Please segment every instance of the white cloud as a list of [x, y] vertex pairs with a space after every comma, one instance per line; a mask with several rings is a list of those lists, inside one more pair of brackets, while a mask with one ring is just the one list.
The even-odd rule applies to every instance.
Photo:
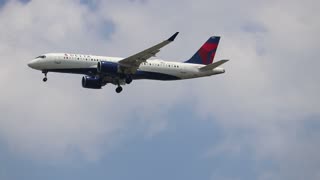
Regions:
[[[280, 170], [276, 172], [261, 172], [261, 179], [271, 179], [276, 176], [280, 179], [300, 179], [303, 175], [316, 180], [318, 176], [319, 160], [314, 149], [319, 149], [318, 134], [307, 135], [304, 123], [310, 117], [319, 117], [319, 102], [317, 96], [319, 89], [319, 79], [317, 53], [319, 42], [316, 38], [320, 28], [320, 24], [316, 19], [319, 15], [317, 9], [318, 1], [252, 1], [246, 0], [237, 2], [227, 1], [204, 1], [129, 1], [125, 2], [105, 1], [98, 2], [97, 9], [89, 9], [75, 1], [33, 1], [26, 5], [12, 1], [0, 11], [0, 22], [5, 28], [0, 29], [0, 55], [4, 62], [0, 68], [0, 81], [5, 88], [1, 89], [0, 104], [1, 110], [0, 131], [1, 137], [17, 152], [43, 158], [47, 156], [66, 157], [75, 151], [85, 155], [86, 159], [97, 159], [106, 150], [103, 146], [113, 147], [131, 133], [125, 130], [130, 121], [135, 121], [144, 127], [147, 135], [151, 136], [160, 131], [164, 131], [167, 124], [168, 110], [187, 101], [194, 104], [195, 113], [201, 118], [210, 118], [219, 123], [225, 134], [225, 143], [213, 148], [211, 155], [228, 152], [236, 153], [252, 148], [258, 163], [270, 158]], [[26, 67], [26, 61], [41, 53], [53, 51], [64, 51], [119, 56], [127, 56], [165, 38], [176, 31], [182, 31], [176, 42], [167, 47], [158, 55], [162, 58], [183, 60], [190, 57], [209, 36], [218, 34], [222, 36], [217, 58], [231, 58], [230, 62], [225, 65], [227, 73], [219, 76], [181, 82], [164, 82], [140, 81], [125, 87], [124, 93], [120, 95], [114, 93], [114, 87], [107, 86], [104, 90], [96, 91], [81, 89], [79, 76], [49, 74], [49, 83], [41, 84], [41, 76]], [[113, 23], [115, 31], [107, 42], [99, 27], [106, 20]], [[256, 26], [264, 30], [255, 32]]]
[[[119, 143], [123, 137], [130, 136], [130, 131], [127, 131], [127, 122], [131, 119], [131, 115], [136, 114], [135, 123], [141, 123], [145, 129], [146, 136], [151, 136], [155, 133], [164, 130], [166, 124], [167, 110], [173, 107], [176, 103], [171, 103], [161, 97], [169, 94], [168, 99], [175, 101], [184, 94], [178, 95], [183, 88], [177, 84], [172, 84], [155, 95], [154, 90], [168, 84], [151, 82], [147, 84], [136, 82], [134, 86], [125, 87], [125, 92], [120, 95], [115, 94], [113, 86], [109, 85], [103, 90], [97, 91], [81, 89], [81, 76], [49, 74], [49, 81], [45, 85], [41, 81], [42, 75], [28, 68], [26, 63], [37, 55], [47, 52], [70, 52], [89, 53], [90, 48], [96, 54], [106, 55], [116, 52], [119, 56], [123, 51], [124, 44], [118, 44], [114, 47], [102, 40], [107, 34], [100, 34], [99, 23], [105, 22], [108, 17], [100, 17], [98, 13], [93, 13], [88, 9], [75, 3], [77, 1], [51, 1], [49, 7], [45, 1], [33, 1], [25, 6], [15, 1], [11, 1], [3, 9], [0, 14], [0, 21], [7, 29], [1, 29], [1, 58], [4, 62], [1, 68], [0, 77], [3, 87], [1, 94], [1, 137], [8, 145], [14, 151], [31, 158], [52, 160], [71, 159], [73, 154], [83, 155], [84, 159], [95, 160]], [[118, 42], [133, 42], [123, 37]], [[171, 91], [170, 87], [175, 88], [175, 92]], [[151, 118], [155, 116], [160, 118]]]

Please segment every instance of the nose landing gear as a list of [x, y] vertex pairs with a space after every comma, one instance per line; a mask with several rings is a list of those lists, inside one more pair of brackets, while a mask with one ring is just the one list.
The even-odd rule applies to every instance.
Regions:
[[46, 76], [43, 78], [43, 82], [45, 82], [49, 79], [47, 79], [47, 74], [48, 72], [47, 71], [43, 71], [43, 74]]

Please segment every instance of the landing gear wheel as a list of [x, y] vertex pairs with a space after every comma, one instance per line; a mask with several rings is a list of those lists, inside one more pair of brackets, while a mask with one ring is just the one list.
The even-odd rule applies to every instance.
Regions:
[[129, 76], [125, 79], [126, 84], [130, 84], [132, 82], [132, 78], [133, 77]]
[[43, 71], [43, 74], [46, 76], [43, 78], [43, 82], [45, 82], [49, 79], [47, 79], [47, 74], [48, 72], [47, 71]]
[[116, 89], [116, 92], [119, 93], [124, 89], [120, 86], [119, 85]]

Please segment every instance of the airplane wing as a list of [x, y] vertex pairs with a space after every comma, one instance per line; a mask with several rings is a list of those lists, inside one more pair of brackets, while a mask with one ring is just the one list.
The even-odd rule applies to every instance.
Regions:
[[129, 73], [127, 74], [133, 73], [137, 70], [141, 63], [146, 62], [146, 60], [157, 54], [157, 53], [161, 51], [159, 50], [163, 47], [174, 41], [179, 32], [177, 32], [168, 39], [164, 41], [145, 50], [133, 55], [119, 61], [119, 64], [124, 73]]

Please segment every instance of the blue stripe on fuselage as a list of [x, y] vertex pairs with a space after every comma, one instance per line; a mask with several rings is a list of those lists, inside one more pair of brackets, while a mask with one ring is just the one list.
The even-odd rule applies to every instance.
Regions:
[[133, 79], [143, 79], [160, 80], [179, 80], [180, 78], [175, 76], [162, 73], [155, 72], [151, 72], [138, 70], [133, 76]]
[[[132, 76], [133, 79], [142, 79], [159, 80], [179, 80], [180, 78], [175, 76], [162, 73], [137, 70], [138, 71], [134, 74]], [[70, 69], [50, 69], [46, 71], [50, 72], [54, 72], [67, 73], [78, 74], [82, 74], [91, 76], [97, 74], [97, 69], [95, 68], [74, 68]], [[117, 75], [120, 76], [121, 74]]]
[[50, 69], [45, 71], [52, 72], [66, 73], [79, 74], [90, 75], [95, 74], [97, 73], [97, 69], [95, 68], [73, 68], [69, 69]]

